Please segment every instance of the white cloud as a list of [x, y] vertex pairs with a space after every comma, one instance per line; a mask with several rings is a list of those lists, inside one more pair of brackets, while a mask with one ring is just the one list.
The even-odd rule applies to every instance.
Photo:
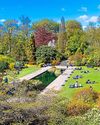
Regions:
[[77, 18], [78, 20], [86, 23], [91, 22], [96, 23], [98, 20], [98, 16], [90, 16], [86, 15], [82, 15]]
[[81, 7], [81, 9], [79, 9], [79, 11], [86, 12], [88, 11], [87, 7]]
[[61, 8], [61, 11], [65, 12], [67, 10], [65, 8]]
[[83, 16], [79, 16], [78, 19], [80, 20], [87, 21], [89, 17], [86, 15], [81, 15]]
[[97, 8], [100, 9], [100, 3]]
[[98, 20], [98, 16], [92, 16], [88, 21], [88, 22], [92, 22], [96, 23]]
[[0, 23], [2, 23], [6, 21], [5, 19], [0, 19]]
[[88, 27], [85, 25], [81, 26], [83, 27], [83, 31], [84, 30]]

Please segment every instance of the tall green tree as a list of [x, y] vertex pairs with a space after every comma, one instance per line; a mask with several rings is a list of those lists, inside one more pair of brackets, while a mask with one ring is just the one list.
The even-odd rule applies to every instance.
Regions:
[[35, 58], [36, 48], [35, 41], [34, 34], [32, 34], [30, 39], [28, 43], [26, 45], [26, 52], [27, 58], [29, 62], [35, 64], [36, 62], [36, 56]]
[[67, 41], [67, 36], [65, 26], [65, 20], [63, 16], [61, 19], [61, 24], [59, 26], [59, 30], [58, 37], [57, 46], [56, 46], [59, 52], [63, 54], [65, 54], [65, 52]]
[[35, 30], [36, 30], [41, 27], [45, 28], [48, 32], [49, 31], [56, 33], [59, 32], [59, 24], [56, 22], [52, 20], [47, 19], [43, 19], [43, 20], [33, 23], [33, 27], [32, 25], [34, 31]]
[[20, 19], [20, 29], [23, 33], [24, 37], [28, 37], [29, 33], [31, 29], [31, 21], [29, 17], [25, 16], [22, 15], [19, 19]]
[[82, 26], [81, 23], [75, 20], [70, 20], [66, 22], [66, 28], [67, 36], [69, 37], [73, 35], [75, 31], [76, 32], [78, 29], [79, 31], [82, 30]]
[[13, 45], [12, 47], [13, 43], [13, 39], [12, 41], [14, 34], [15, 34], [18, 27], [18, 24], [16, 20], [6, 20], [4, 23], [5, 31], [5, 35], [7, 39], [5, 40], [7, 40], [8, 52], [10, 55], [11, 53], [12, 49]]

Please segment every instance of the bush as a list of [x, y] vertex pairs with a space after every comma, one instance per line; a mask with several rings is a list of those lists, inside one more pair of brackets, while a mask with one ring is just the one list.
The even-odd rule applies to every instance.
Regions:
[[[46, 46], [42, 46], [38, 48], [37, 47], [36, 54], [36, 60], [38, 64], [43, 63], [50, 63], [53, 61], [51, 60], [56, 60], [56, 57], [58, 60], [58, 55], [59, 55], [58, 52], [53, 48]], [[60, 60], [60, 56], [59, 56], [59, 60]]]
[[44, 63], [40, 63], [39, 66], [39, 67], [43, 67]]
[[100, 110], [96, 108], [92, 108], [94, 109], [88, 111], [84, 116], [84, 121], [85, 119], [86, 123], [85, 125], [99, 125], [100, 123]]
[[100, 110], [100, 92], [99, 95], [97, 102], [97, 106]]
[[58, 68], [55, 72], [55, 75], [58, 76], [61, 74], [61, 70], [59, 69]]
[[67, 114], [72, 116], [81, 115], [87, 112], [87, 110], [88, 110], [92, 107], [90, 105], [82, 101], [80, 101], [74, 100], [70, 102], [67, 106]]
[[98, 97], [98, 93], [91, 89], [91, 88], [88, 88], [78, 91], [74, 97], [74, 99], [81, 101], [82, 101], [89, 104], [93, 104], [97, 101]]
[[1, 55], [0, 56], [0, 61], [3, 62], [1, 61], [8, 63], [9, 64], [15, 61], [14, 60], [14, 59], [11, 58], [7, 56]]
[[14, 70], [15, 63], [10, 63], [9, 65], [9, 69], [12, 70]]
[[19, 62], [17, 61], [14, 66], [15, 69], [17, 70], [21, 70], [24, 66], [23, 62]]
[[51, 64], [54, 66], [57, 65], [59, 65], [60, 61], [58, 60], [52, 60]]
[[76, 53], [76, 54], [71, 56], [69, 59], [69, 61], [73, 64], [77, 66], [81, 66], [82, 64], [83, 55], [80, 53]]
[[3, 61], [0, 61], [0, 72], [2, 72], [6, 69], [8, 68], [8, 63]]

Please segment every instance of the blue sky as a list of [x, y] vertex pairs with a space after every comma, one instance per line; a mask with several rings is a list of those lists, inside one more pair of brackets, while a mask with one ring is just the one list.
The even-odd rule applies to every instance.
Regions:
[[28, 16], [29, 17], [34, 21], [39, 20], [45, 18], [53, 19], [54, 20], [59, 22], [60, 18], [63, 16], [64, 16], [66, 20], [71, 19], [75, 19], [81, 22], [84, 26], [88, 24], [89, 21], [94, 22], [98, 21], [97, 20], [97, 16], [99, 16], [100, 14], [100, 0], [0, 0], [0, 22], [2, 22], [7, 19], [17, 19], [22, 15]]

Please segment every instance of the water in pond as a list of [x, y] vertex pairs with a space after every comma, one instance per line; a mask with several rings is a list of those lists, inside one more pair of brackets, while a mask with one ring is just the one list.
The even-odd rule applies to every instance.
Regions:
[[52, 82], [61, 74], [61, 70], [58, 69], [54, 72], [46, 71], [46, 72], [34, 78], [33, 81], [36, 80], [40, 81], [40, 84], [37, 84], [36, 88], [40, 90], [42, 90], [46, 87]]

